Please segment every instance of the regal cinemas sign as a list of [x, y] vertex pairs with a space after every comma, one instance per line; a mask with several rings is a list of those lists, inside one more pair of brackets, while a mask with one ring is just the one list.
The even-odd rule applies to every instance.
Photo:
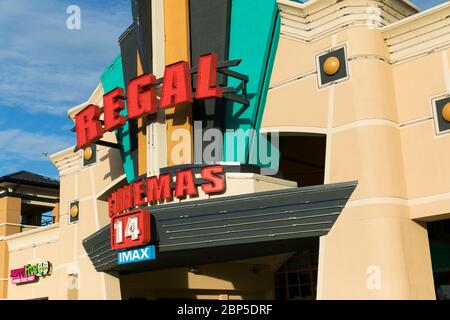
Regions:
[[[143, 246], [153, 241], [151, 230], [151, 223], [150, 212], [142, 207], [165, 201], [169, 201], [175, 198], [183, 199], [189, 196], [198, 196], [200, 188], [206, 194], [213, 194], [223, 192], [226, 187], [224, 173], [224, 167], [219, 165], [201, 167], [200, 174], [200, 183], [196, 184], [196, 179], [192, 169], [181, 170], [177, 171], [174, 177], [169, 173], [167, 173], [142, 179], [126, 185], [118, 189], [109, 196], [108, 201], [109, 215], [111, 219], [111, 225], [110, 229], [111, 237], [111, 247], [115, 250], [127, 249], [134, 247]], [[171, 181], [175, 178], [174, 185]]]
[[[113, 131], [124, 125], [128, 119], [137, 119], [157, 112], [158, 110], [186, 103], [192, 103], [194, 98], [191, 81], [191, 75], [189, 63], [184, 60], [176, 63], [166, 66], [162, 82], [160, 102], [157, 101], [157, 89], [159, 82], [153, 74], [147, 73], [130, 80], [127, 85], [127, 96], [125, 96], [123, 88], [117, 87], [103, 96], [103, 107], [104, 121], [100, 121], [101, 111], [99, 106], [91, 104], [75, 115], [77, 149], [81, 149], [102, 138], [105, 132]], [[217, 72], [217, 54], [211, 53], [199, 57], [196, 84], [195, 99], [199, 100], [222, 97], [223, 87], [216, 86]], [[127, 117], [119, 114], [124, 108], [125, 99], [127, 103]]]

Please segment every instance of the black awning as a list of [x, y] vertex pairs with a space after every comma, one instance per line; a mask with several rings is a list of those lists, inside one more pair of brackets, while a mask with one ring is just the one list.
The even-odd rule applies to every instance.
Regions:
[[97, 271], [110, 271], [137, 272], [221, 262], [269, 255], [293, 251], [312, 239], [328, 233], [356, 187], [356, 182], [343, 183], [279, 190], [166, 205], [148, 207], [154, 219], [158, 240], [156, 247], [156, 260], [124, 265], [117, 265], [117, 252], [110, 248], [110, 225], [106, 226], [84, 240], [83, 245]]

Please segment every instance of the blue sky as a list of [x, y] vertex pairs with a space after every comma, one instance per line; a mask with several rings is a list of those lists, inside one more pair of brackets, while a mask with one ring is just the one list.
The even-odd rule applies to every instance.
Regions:
[[411, 2], [415, 3], [421, 10], [425, 10], [432, 7], [443, 3], [447, 1], [441, 0], [412, 0]]
[[[131, 9], [129, 0], [104, 0], [100, 1], [78, 0], [65, 1], [61, 0], [1, 0], [0, 5], [0, 88], [0, 147], [0, 176], [24, 169], [54, 177], [58, 176], [56, 169], [43, 153], [53, 153], [75, 144], [75, 136], [69, 131], [73, 125], [66, 115], [68, 109], [87, 100], [99, 80], [99, 76], [107, 64], [119, 53], [118, 38], [131, 22]], [[70, 4], [78, 5], [81, 10], [81, 30], [69, 30], [66, 26], [67, 15], [66, 10]]]
[[[130, 0], [104, 0], [100, 1], [84, 0], [0, 0], [0, 92], [0, 176], [23, 169], [57, 178], [58, 174], [53, 165], [43, 154], [50, 154], [73, 145], [75, 141], [74, 134], [69, 131], [72, 125], [66, 114], [68, 109], [87, 100], [99, 80], [99, 76], [109, 62], [119, 53], [118, 38], [122, 32], [131, 22]], [[81, 30], [69, 30], [66, 26], [67, 15], [66, 10], [69, 5], [78, 5], [81, 10]], [[446, 1], [441, 0], [415, 0], [422, 10]]]

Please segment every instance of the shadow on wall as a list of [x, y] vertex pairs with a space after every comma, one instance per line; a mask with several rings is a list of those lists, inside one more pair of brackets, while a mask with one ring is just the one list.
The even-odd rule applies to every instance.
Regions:
[[[205, 265], [187, 268], [164, 270], [120, 276], [121, 291], [123, 300], [134, 299], [217, 299], [224, 295], [226, 299], [262, 299], [273, 298], [273, 272], [265, 265], [257, 265], [238, 263], [222, 263], [218, 264]], [[210, 287], [219, 289], [201, 289]]]

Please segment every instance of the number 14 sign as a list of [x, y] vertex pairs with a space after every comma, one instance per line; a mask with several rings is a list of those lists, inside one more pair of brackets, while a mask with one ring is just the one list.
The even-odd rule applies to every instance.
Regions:
[[136, 210], [119, 215], [114, 217], [111, 222], [111, 246], [113, 250], [119, 250], [133, 247], [142, 246], [151, 242], [151, 228], [150, 224], [151, 222], [149, 210]]

